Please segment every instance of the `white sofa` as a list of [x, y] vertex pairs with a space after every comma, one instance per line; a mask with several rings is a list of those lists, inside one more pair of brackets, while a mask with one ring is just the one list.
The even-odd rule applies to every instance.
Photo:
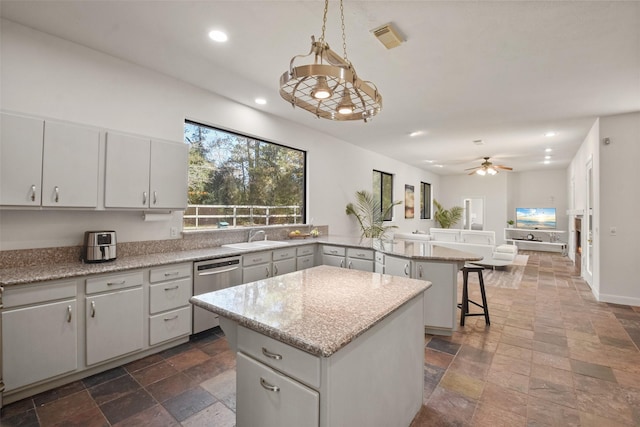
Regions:
[[394, 239], [428, 241], [432, 244], [459, 250], [475, 254], [482, 256], [484, 260], [490, 260], [513, 261], [517, 254], [517, 247], [514, 245], [502, 245], [496, 246], [494, 231], [430, 228], [429, 234], [411, 233], [394, 233]]

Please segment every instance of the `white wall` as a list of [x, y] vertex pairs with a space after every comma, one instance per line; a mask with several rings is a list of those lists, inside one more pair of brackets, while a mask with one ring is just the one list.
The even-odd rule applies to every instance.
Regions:
[[[434, 189], [439, 186], [438, 176], [347, 143], [324, 134], [231, 101], [183, 82], [76, 44], [68, 42], [2, 19], [0, 45], [2, 55], [0, 82], [3, 91], [0, 104], [2, 110], [80, 123], [163, 139], [182, 141], [184, 118], [232, 130], [308, 151], [308, 219], [313, 218], [314, 224], [328, 224], [332, 233], [358, 235], [357, 224], [343, 212], [345, 207], [358, 189], [371, 189], [373, 169], [394, 173], [394, 199], [403, 199], [405, 184], [414, 185], [417, 191], [420, 181], [431, 182]], [[181, 223], [179, 214], [169, 223], [143, 223], [139, 213], [75, 212], [59, 211], [17, 212], [0, 210], [1, 246], [2, 250], [80, 244], [83, 231], [90, 229], [117, 229], [119, 241], [168, 239], [170, 226]], [[429, 228], [431, 221], [415, 219], [405, 221], [403, 206], [397, 206], [394, 213], [395, 221], [402, 231]]]
[[513, 219], [515, 222], [515, 209], [521, 207], [556, 208], [557, 222], [557, 230], [568, 230], [568, 219], [566, 214], [567, 206], [567, 189], [564, 184], [566, 181], [566, 169], [552, 169], [550, 170], [514, 173], [509, 174], [509, 190], [510, 197], [508, 198], [507, 209], [508, 219]]
[[[602, 301], [640, 306], [640, 287], [637, 282], [640, 275], [640, 253], [637, 246], [640, 241], [640, 192], [637, 187], [640, 182], [640, 168], [638, 164], [640, 157], [640, 111], [635, 113], [610, 116], [600, 118], [600, 142], [599, 146], [600, 172], [600, 195], [599, 199], [600, 213], [599, 223], [601, 231], [599, 235], [600, 249], [599, 253], [600, 279], [599, 296]], [[607, 145], [602, 142], [604, 138], [609, 138], [611, 144]], [[611, 228], [616, 228], [616, 233], [611, 232]]]

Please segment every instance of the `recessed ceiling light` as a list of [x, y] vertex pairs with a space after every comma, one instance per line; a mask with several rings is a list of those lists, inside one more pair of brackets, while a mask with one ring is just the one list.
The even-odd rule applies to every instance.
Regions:
[[409, 134], [410, 137], [414, 137], [419, 136], [425, 133], [423, 132], [425, 131], [419, 130], [418, 131], [414, 131]]
[[544, 134], [545, 137], [552, 137], [556, 135], [556, 132], [552, 131], [549, 131]]
[[546, 160], [542, 163], [546, 164], [550, 164], [550, 160]]
[[434, 160], [424, 160], [425, 163], [429, 163], [431, 164], [435, 162]]
[[545, 160], [547, 160], [551, 159], [551, 156], [547, 155], [546, 157], [545, 155]]
[[444, 168], [444, 165], [440, 164], [437, 164], [433, 166], [440, 168]]
[[229, 39], [228, 38], [227, 34], [221, 31], [217, 30], [214, 30], [209, 32], [209, 36], [213, 41], [220, 42], [225, 42]]
[[256, 98], [255, 101], [255, 103], [261, 105], [265, 105], [267, 103], [266, 99], [262, 98]]
[[550, 153], [548, 152], [552, 152], [552, 149], [551, 148], [547, 148], [546, 147], [545, 152]]

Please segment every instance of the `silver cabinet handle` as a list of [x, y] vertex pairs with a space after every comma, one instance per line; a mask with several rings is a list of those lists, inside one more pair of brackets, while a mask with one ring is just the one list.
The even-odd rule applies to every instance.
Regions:
[[92, 318], [95, 318], [96, 313], [95, 306], [95, 301], [91, 301], [91, 314], [90, 314]]
[[154, 205], [157, 204], [157, 191], [154, 191], [153, 194], [153, 203]]
[[262, 352], [265, 356], [275, 360], [282, 360], [282, 355], [270, 352], [264, 347], [262, 347]]
[[260, 377], [260, 382], [261, 386], [267, 390], [274, 392], [279, 392], [280, 390], [280, 388], [267, 382], [264, 378]]
[[107, 282], [107, 286], [120, 285], [124, 285], [126, 282], [126, 280], [123, 280], [119, 282]]
[[419, 277], [422, 278], [423, 276], [423, 269], [422, 265], [419, 265], [418, 267]]
[[350, 269], [352, 269], [352, 261], [349, 261], [348, 266], [347, 268]]
[[142, 204], [145, 205], [147, 204], [147, 192], [143, 192], [143, 199]]
[[59, 201], [59, 187], [57, 186], [55, 186], [54, 189], [55, 195], [54, 200], [57, 204]]
[[37, 186], [33, 185], [31, 187], [31, 201], [35, 201], [36, 195], [36, 187]]
[[270, 272], [268, 267], [265, 267], [266, 275], [266, 276], [264, 277], [269, 278], [269, 274]]
[[176, 285], [175, 286], [167, 288], [164, 288], [165, 291], [175, 290], [179, 288], [179, 287], [180, 286]]
[[344, 266], [344, 261], [345, 260], [341, 259], [340, 264], [340, 268], [343, 268]]
[[409, 265], [407, 264], [405, 264], [404, 269], [404, 274], [407, 276], [409, 276], [409, 270], [408, 272]]
[[0, 286], [0, 309], [4, 308], [3, 307], [3, 304], [2, 299], [4, 292], [4, 287]]
[[70, 304], [67, 308], [67, 322], [70, 323], [71, 323], [72, 317], [72, 307]]
[[278, 269], [276, 264], [273, 265], [274, 271], [274, 276], [277, 275], [278, 275]]
[[339, 252], [336, 250], [330, 250], [329, 252], [332, 254], [336, 254]]
[[174, 316], [169, 318], [165, 318], [163, 319], [165, 322], [175, 320], [178, 318], [178, 315], [174, 315]]
[[172, 272], [170, 273], [164, 273], [164, 275], [165, 277], [176, 276], [180, 274], [179, 272]]

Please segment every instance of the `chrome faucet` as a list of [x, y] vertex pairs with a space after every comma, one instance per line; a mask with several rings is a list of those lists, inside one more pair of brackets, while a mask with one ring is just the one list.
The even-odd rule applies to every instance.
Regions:
[[249, 232], [248, 242], [252, 242], [256, 237], [257, 235], [262, 234], [266, 240], [266, 235], [264, 230], [258, 229], [251, 229]]

